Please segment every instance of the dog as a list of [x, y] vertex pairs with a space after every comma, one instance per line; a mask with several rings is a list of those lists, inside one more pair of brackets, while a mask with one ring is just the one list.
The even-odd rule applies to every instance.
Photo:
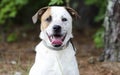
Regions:
[[32, 18], [34, 24], [35, 23], [36, 23], [39, 18], [41, 22], [41, 31], [39, 36], [42, 40], [36, 47], [35, 49], [36, 53], [35, 62], [30, 70], [29, 75], [80, 75], [79, 73], [77, 61], [75, 55], [76, 54], [75, 49], [70, 41], [71, 38], [73, 38], [72, 31], [72, 17], [77, 17], [78, 15], [78, 13], [73, 9], [69, 7], [57, 6], [52, 6], [48, 7], [44, 7], [39, 10], [38, 11]]

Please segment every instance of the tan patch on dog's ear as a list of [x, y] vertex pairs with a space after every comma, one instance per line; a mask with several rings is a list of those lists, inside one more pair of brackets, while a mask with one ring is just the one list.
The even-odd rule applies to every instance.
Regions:
[[39, 9], [36, 14], [32, 17], [33, 23], [36, 23], [39, 17], [40, 18], [44, 12], [48, 9], [48, 7], [44, 7], [40, 9]]
[[50, 17], [51, 17], [51, 8], [48, 8], [41, 17], [41, 29], [42, 31], [47, 28], [50, 23], [50, 22], [46, 20]]
[[73, 9], [69, 7], [65, 7], [72, 17], [78, 18], [76, 17], [80, 18], [80, 17], [77, 12]]

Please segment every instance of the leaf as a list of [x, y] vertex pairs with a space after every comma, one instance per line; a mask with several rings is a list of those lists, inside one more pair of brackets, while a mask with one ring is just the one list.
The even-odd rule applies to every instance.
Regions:
[[104, 28], [102, 26], [95, 34], [93, 37], [94, 39], [95, 46], [98, 48], [100, 48], [104, 46], [104, 39], [103, 41], [104, 35]]
[[96, 3], [98, 1], [96, 0], [86, 0], [84, 1], [86, 5], [91, 5]]
[[16, 33], [13, 33], [9, 34], [7, 38], [7, 42], [13, 42], [17, 40], [17, 36]]
[[99, 14], [101, 15], [96, 16], [94, 20], [96, 22], [98, 22], [104, 19], [105, 15], [104, 17], [104, 14]]
[[49, 5], [53, 5], [57, 4], [58, 5], [63, 4], [63, 0], [51, 0], [49, 4]]
[[11, 12], [11, 14], [10, 12], [9, 17], [14, 18], [15, 17], [17, 12], [15, 11]]

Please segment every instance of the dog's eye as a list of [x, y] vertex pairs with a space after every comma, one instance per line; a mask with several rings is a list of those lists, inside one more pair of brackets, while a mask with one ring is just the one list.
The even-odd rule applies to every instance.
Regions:
[[46, 21], [48, 22], [51, 22], [52, 18], [50, 15], [47, 19], [46, 17]]
[[63, 23], [64, 22], [67, 21], [67, 18], [62, 18]]

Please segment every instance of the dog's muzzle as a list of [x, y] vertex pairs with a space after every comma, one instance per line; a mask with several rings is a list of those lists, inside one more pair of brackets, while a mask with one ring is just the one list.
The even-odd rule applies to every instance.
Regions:
[[53, 34], [51, 35], [50, 36], [47, 32], [47, 35], [51, 43], [54, 47], [58, 47], [62, 46], [64, 40], [66, 36], [66, 32], [65, 34], [61, 34], [61, 26], [57, 25], [54, 25], [53, 28]]

